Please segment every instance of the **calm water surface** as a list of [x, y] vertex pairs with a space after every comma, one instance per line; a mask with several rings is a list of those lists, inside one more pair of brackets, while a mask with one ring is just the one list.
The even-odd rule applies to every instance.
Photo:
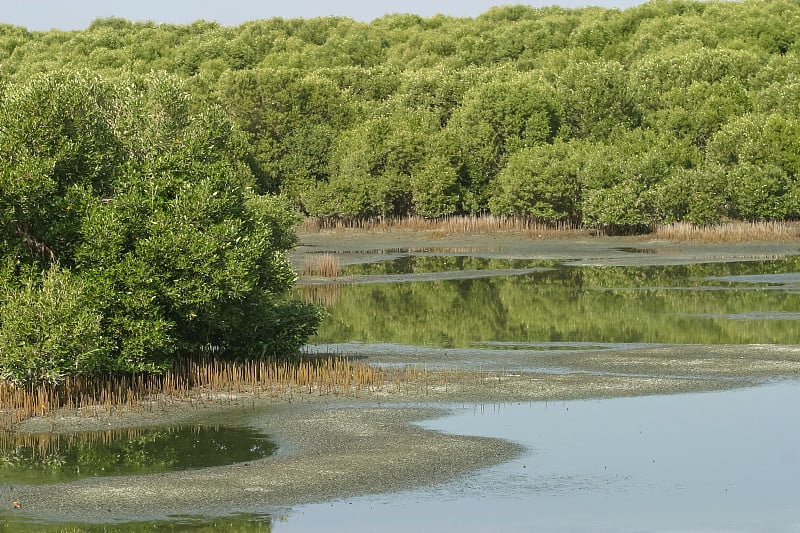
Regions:
[[[724, 392], [557, 403], [511, 404], [471, 409], [424, 426], [450, 432], [498, 437], [520, 442], [530, 451], [518, 460], [442, 486], [401, 493], [306, 506], [296, 509], [287, 522], [274, 524], [275, 531], [402, 531], [685, 532], [800, 532], [800, 418], [794, 413], [800, 402], [800, 383], [782, 382], [757, 388]], [[561, 347], [567, 349], [642, 343], [675, 344], [796, 344], [800, 338], [800, 260], [796, 256], [777, 260], [638, 267], [589, 267], [537, 262], [414, 257], [355, 267], [352, 274], [401, 275], [448, 269], [536, 269], [530, 272], [471, 279], [452, 279], [421, 282], [416, 277], [385, 283], [313, 288], [332, 310], [314, 342], [326, 347], [359, 346], [365, 354], [382, 346], [454, 351], [478, 361], [504, 349]]]
[[[780, 382], [756, 388], [712, 393], [553, 403], [505, 404], [459, 409], [455, 415], [423, 424], [436, 430], [509, 439], [523, 444], [529, 452], [516, 460], [443, 485], [395, 494], [372, 496], [298, 507], [276, 522], [268, 519], [285, 511], [263, 508], [263, 514], [237, 518], [234, 524], [203, 520], [191, 525], [177, 521], [160, 524], [120, 526], [120, 531], [205, 530], [300, 532], [407, 531], [610, 532], [751, 532], [800, 533], [800, 418], [796, 414], [800, 398], [799, 382]], [[313, 342], [336, 347], [353, 341], [367, 352], [381, 345], [453, 350], [476, 361], [515, 349], [587, 349], [599, 346], [644, 343], [748, 344], [757, 343], [796, 344], [800, 336], [800, 259], [649, 267], [596, 267], [560, 265], [554, 262], [482, 260], [464, 257], [402, 258], [396, 261], [353, 267], [349, 274], [365, 276], [400, 276], [390, 283], [300, 287], [304, 296], [328, 304], [331, 313]], [[492, 276], [421, 281], [419, 276], [403, 280], [406, 274], [463, 270], [492, 272]], [[161, 443], [152, 462], [182, 454]], [[73, 442], [70, 450], [84, 449]]]
[[[560, 265], [551, 261], [517, 261], [458, 258], [410, 258], [353, 267], [372, 276], [387, 273], [413, 274], [447, 268], [491, 269], [498, 274], [490, 277], [419, 282], [413, 277], [391, 283], [361, 283], [346, 285], [301, 287], [305, 296], [329, 305], [330, 315], [312, 341], [316, 344], [333, 344], [353, 341], [448, 348], [468, 348], [502, 342], [682, 343], [687, 344], [794, 344], [800, 337], [800, 257], [790, 257], [782, 260], [637, 267], [597, 267]], [[537, 269], [523, 274], [507, 275], [514, 269]]]
[[501, 437], [522, 443], [530, 450], [520, 459], [438, 487], [299, 507], [285, 521], [272, 524], [275, 532], [333, 531], [586, 532], [800, 532], [800, 419], [795, 412], [800, 400], [800, 383], [784, 382], [751, 389], [711, 393], [555, 403], [507, 404], [467, 409], [452, 417], [424, 423], [425, 427], [451, 432]]
[[7, 433], [0, 434], [0, 481], [7, 483], [22, 483], [41, 484], [71, 481], [85, 477], [143, 474], [194, 469], [229, 464], [262, 458], [273, 454], [278, 447], [269, 437], [250, 428], [211, 426], [166, 426], [146, 429], [137, 428], [89, 432], [63, 435], [49, 434], [34, 435]]

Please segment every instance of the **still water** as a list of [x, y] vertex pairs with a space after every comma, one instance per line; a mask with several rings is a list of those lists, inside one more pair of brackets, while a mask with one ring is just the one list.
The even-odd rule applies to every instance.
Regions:
[[65, 434], [30, 434], [0, 433], [0, 481], [7, 483], [22, 483], [41, 484], [71, 481], [85, 477], [143, 474], [184, 470], [237, 463], [269, 456], [276, 451], [277, 445], [267, 436], [248, 427], [192, 426], [169, 426], [143, 429], [137, 428]]
[[[228, 519], [184, 519], [155, 524], [117, 524], [115, 531], [195, 531], [200, 530], [302, 532], [400, 531], [619, 532], [753, 532], [800, 533], [800, 418], [794, 414], [800, 402], [800, 383], [788, 381], [726, 392], [567, 402], [454, 407], [458, 414], [423, 424], [439, 431], [499, 437], [520, 443], [529, 451], [516, 460], [443, 485], [404, 492], [303, 506], [290, 510], [260, 509], [256, 514]], [[595, 267], [562, 265], [552, 261], [508, 261], [460, 257], [405, 257], [394, 261], [353, 267], [346, 275], [362, 276], [360, 283], [299, 287], [304, 296], [329, 305], [330, 314], [313, 343], [334, 346], [355, 341], [366, 351], [380, 344], [454, 350], [477, 359], [495, 355], [497, 351], [536, 346], [582, 349], [609, 344], [797, 344], [800, 332], [800, 257], [766, 261], [636, 267]], [[426, 273], [445, 273], [426, 280]]]
[[[784, 382], [725, 392], [555, 403], [507, 404], [470, 409], [424, 426], [444, 431], [499, 437], [519, 442], [529, 450], [522, 458], [440, 487], [299, 507], [286, 523], [274, 524], [275, 531], [288, 533], [321, 529], [346, 531], [705, 532], [800, 532], [800, 420], [794, 409], [800, 402], [800, 383]], [[354, 268], [356, 274], [396, 276], [388, 283], [318, 288], [332, 312], [315, 341], [328, 346], [362, 343], [365, 351], [379, 343], [403, 347], [421, 346], [470, 352], [536, 345], [578, 346], [569, 343], [758, 344], [796, 344], [800, 336], [800, 261], [796, 256], [778, 260], [635, 267], [590, 267], [540, 262], [411, 257]], [[420, 273], [454, 267], [494, 271], [492, 276], [418, 281]]]
[[273, 531], [283, 533], [314, 531], [385, 532], [434, 531], [483, 532], [749, 532], [800, 533], [800, 418], [794, 415], [800, 400], [800, 383], [782, 382], [749, 389], [710, 393], [551, 403], [511, 404], [464, 409], [454, 416], [424, 423], [425, 427], [449, 432], [500, 437], [521, 443], [529, 450], [522, 458], [444, 485], [390, 495], [371, 496], [295, 508], [287, 521], [273, 523]]
[[[333, 344], [352, 341], [451, 348], [475, 347], [500, 342], [680, 343], [685, 344], [794, 344], [800, 337], [800, 257], [769, 261], [751, 261], [703, 264], [624, 267], [594, 267], [561, 265], [551, 261], [516, 261], [450, 257], [409, 257], [382, 263], [350, 266], [351, 270], [371, 277], [391, 272], [394, 282], [301, 287], [305, 296], [327, 304], [331, 312], [312, 343]], [[450, 268], [466, 268], [473, 272], [491, 269], [493, 276], [458, 279], [463, 270], [453, 270], [453, 278], [421, 282], [416, 274]]]

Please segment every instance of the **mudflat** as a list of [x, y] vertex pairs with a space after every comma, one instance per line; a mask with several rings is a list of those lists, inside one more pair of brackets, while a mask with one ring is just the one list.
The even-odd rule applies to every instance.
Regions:
[[[705, 262], [768, 259], [800, 253], [800, 238], [794, 241], [718, 243], [676, 242], [654, 239], [643, 236], [614, 237], [594, 236], [587, 233], [565, 233], [564, 237], [540, 236], [530, 232], [464, 233], [451, 234], [435, 231], [386, 230], [382, 231], [329, 230], [301, 233], [299, 244], [292, 256], [293, 263], [300, 269], [308, 255], [328, 252], [335, 253], [342, 265], [369, 262], [395, 254], [411, 251], [422, 253], [470, 255], [477, 257], [505, 259], [555, 259], [574, 264], [620, 266], [683, 264]], [[636, 249], [643, 253], [630, 253]]]
[[[371, 493], [388, 492], [450, 480], [474, 470], [508, 460], [523, 452], [518, 445], [497, 439], [445, 434], [421, 428], [412, 422], [442, 416], [452, 408], [510, 401], [542, 401], [676, 393], [737, 387], [800, 375], [800, 346], [742, 345], [719, 346], [679, 345], [579, 352], [555, 352], [540, 361], [540, 365], [574, 370], [562, 373], [525, 371], [523, 363], [505, 354], [501, 364], [477, 370], [459, 367], [463, 350], [408, 351], [353, 346], [354, 355], [371, 364], [431, 366], [424, 383], [389, 384], [345, 396], [315, 392], [275, 398], [249, 394], [220, 394], [217, 400], [200, 405], [177, 401], [167, 408], [93, 416], [67, 411], [24, 422], [18, 432], [62, 432], [187, 422], [246, 425], [269, 433], [280, 445], [280, 453], [266, 459], [227, 466], [164, 474], [91, 478], [55, 486], [15, 485], [0, 482], [0, 502], [20, 501], [19, 515], [59, 522], [102, 522], [164, 518], [175, 514], [219, 516], [242, 512], [267, 512], [300, 504]], [[427, 231], [328, 231], [300, 234], [300, 244], [291, 258], [299, 272], [310, 255], [333, 252], [342, 265], [371, 261], [406, 253], [454, 254], [506, 259], [554, 259], [577, 265], [648, 265], [771, 259], [800, 253], [800, 242], [716, 244], [675, 243], [638, 237], [597, 237], [585, 234], [553, 239], [518, 233], [451, 235]], [[299, 283], [332, 283], [331, 279], [303, 275]], [[340, 277], [336, 283], [361, 282]]]

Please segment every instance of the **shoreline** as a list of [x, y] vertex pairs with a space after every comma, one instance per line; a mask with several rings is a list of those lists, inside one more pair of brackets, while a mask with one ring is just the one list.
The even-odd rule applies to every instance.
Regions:
[[[361, 354], [368, 363], [415, 366], [438, 361], [443, 368], [431, 370], [431, 382], [425, 388], [366, 391], [358, 395], [329, 396], [314, 393], [274, 399], [243, 394], [219, 397], [215, 403], [199, 406], [180, 401], [163, 410], [92, 417], [63, 412], [21, 423], [19, 432], [95, 430], [183, 423], [210, 423], [246, 425], [263, 431], [279, 441], [278, 455], [248, 463], [181, 472], [88, 479], [56, 485], [0, 485], [0, 501], [19, 501], [21, 506], [6, 516], [52, 522], [81, 522], [98, 523], [163, 519], [173, 515], [225, 516], [245, 512], [259, 512], [371, 493], [386, 493], [455, 479], [475, 470], [510, 460], [524, 451], [516, 444], [492, 438], [451, 435], [421, 428], [414, 422], [444, 416], [455, 408], [516, 401], [556, 401], [695, 392], [750, 386], [776, 379], [800, 377], [800, 347], [765, 345], [728, 346], [662, 345], [546, 354], [543, 364], [572, 370], [561, 374], [524, 368], [521, 360], [511, 361], [512, 368], [498, 367], [479, 371], [459, 367], [458, 356], [444, 351], [400, 353], [387, 350]], [[352, 233], [333, 231], [302, 235], [291, 261], [297, 266], [314, 253], [336, 253], [344, 265], [371, 260], [376, 254], [443, 253], [500, 258], [551, 259], [579, 264], [670, 264], [774, 258], [800, 253], [800, 243], [692, 244], [644, 240], [640, 237], [601, 237], [553, 239], [532, 239], [510, 234], [440, 236], [429, 232]]]
[[304, 263], [309, 256], [326, 253], [335, 254], [341, 265], [357, 264], [406, 255], [465, 255], [484, 258], [499, 259], [555, 260], [577, 265], [633, 266], [688, 264], [706, 262], [771, 259], [800, 254], [800, 240], [772, 242], [760, 241], [737, 243], [678, 242], [641, 236], [615, 236], [611, 237], [567, 234], [560, 237], [545, 236], [535, 237], [525, 232], [506, 232], [466, 234], [458, 233], [449, 234], [436, 231], [387, 230], [382, 231], [346, 230], [341, 229], [299, 233], [299, 243], [289, 258], [298, 271], [302, 272]]

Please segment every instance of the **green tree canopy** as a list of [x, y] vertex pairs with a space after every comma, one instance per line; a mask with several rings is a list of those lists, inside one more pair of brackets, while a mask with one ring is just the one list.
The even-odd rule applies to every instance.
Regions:
[[[255, 177], [256, 194], [282, 194], [303, 214], [347, 217], [419, 214], [429, 216], [500, 211], [561, 218], [564, 209], [529, 208], [548, 190], [553, 193], [571, 180], [570, 169], [541, 171], [539, 162], [549, 150], [562, 169], [559, 143], [582, 147], [580, 186], [569, 201], [578, 222], [628, 224], [672, 220], [714, 221], [724, 217], [796, 217], [797, 150], [795, 124], [800, 116], [800, 60], [797, 55], [800, 6], [797, 0], [743, 1], [652, 0], [627, 9], [500, 6], [474, 18], [391, 14], [366, 23], [343, 17], [254, 20], [233, 28], [204, 20], [185, 25], [132, 22], [116, 18], [98, 19], [85, 30], [36, 32], [0, 24], [0, 93], [14, 94], [42, 74], [82, 68], [127, 87], [132, 76], [162, 71], [183, 81], [180, 90], [193, 96], [182, 105], [192, 117], [220, 105], [246, 135], [243, 161]], [[78, 165], [80, 173], [102, 179], [113, 150], [128, 151], [118, 133], [100, 134], [107, 123], [80, 112], [81, 100], [75, 100], [75, 118], [100, 135], [80, 141], [99, 145], [88, 157], [57, 134], [46, 141], [63, 154], [58, 165]], [[689, 166], [681, 147], [660, 167], [629, 168], [635, 158], [617, 144], [628, 136], [672, 139], [666, 144], [694, 145]], [[42, 118], [66, 108], [41, 102]], [[755, 117], [773, 117], [761, 127], [746, 126]], [[47, 165], [54, 161], [44, 157], [29, 164]]]
[[36, 77], [7, 91], [0, 103], [0, 251], [3, 264], [0, 298], [0, 377], [18, 383], [56, 381], [67, 374], [107, 371], [160, 371], [177, 359], [213, 349], [229, 357], [291, 354], [315, 328], [320, 316], [316, 309], [283, 298], [295, 275], [284, 254], [294, 243], [292, 229], [296, 218], [280, 198], [255, 194], [255, 180], [246, 163], [247, 149], [243, 136], [218, 106], [193, 112], [189, 96], [173, 78], [159, 74], [112, 83], [93, 74], [57, 72]]
[[575, 221], [580, 219], [579, 209], [581, 196], [578, 174], [581, 150], [579, 141], [568, 143], [557, 141], [553, 144], [546, 144], [519, 150], [510, 157], [508, 164], [499, 174], [496, 181], [496, 190], [489, 203], [491, 212], [502, 215], [529, 216], [540, 220], [551, 221]]

